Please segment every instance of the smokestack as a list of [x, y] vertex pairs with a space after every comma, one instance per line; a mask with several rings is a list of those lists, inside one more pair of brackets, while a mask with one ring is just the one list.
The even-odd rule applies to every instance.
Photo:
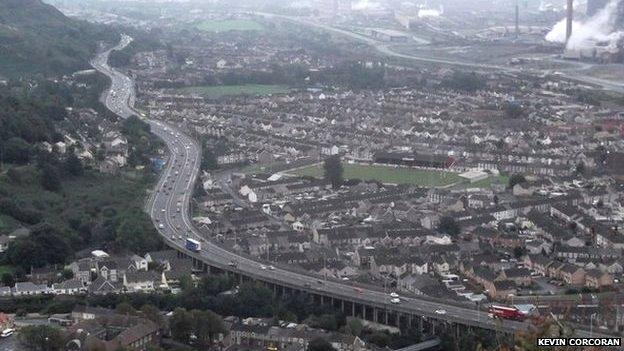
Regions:
[[515, 11], [515, 28], [516, 38], [518, 38], [520, 33], [519, 24], [519, 7], [518, 0], [516, 0]]
[[573, 12], [573, 0], [567, 0], [567, 6], [566, 27], [566, 44], [572, 34], [572, 30]]

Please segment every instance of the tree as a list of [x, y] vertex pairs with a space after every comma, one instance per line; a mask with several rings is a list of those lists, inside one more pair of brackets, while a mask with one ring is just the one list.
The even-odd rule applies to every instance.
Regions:
[[64, 349], [64, 336], [60, 329], [45, 325], [40, 325], [38, 326], [28, 326], [21, 329], [18, 335], [18, 341], [24, 350], [31, 351], [59, 351]]
[[586, 169], [585, 164], [583, 161], [581, 161], [576, 165], [575, 172], [581, 175], [585, 174]]
[[24, 139], [18, 137], [14, 137], [7, 140], [3, 148], [4, 150], [4, 161], [16, 163], [21, 164], [27, 163], [30, 159], [31, 147]]
[[83, 166], [79, 158], [72, 152], [70, 152], [65, 161], [64, 168], [67, 173], [74, 176], [81, 176], [83, 173]]
[[238, 308], [237, 315], [266, 316], [272, 315], [273, 309], [272, 310], [273, 293], [271, 290], [259, 284], [253, 284], [247, 283], [240, 286], [238, 297], [239, 305], [236, 307]]
[[324, 173], [325, 179], [331, 183], [333, 188], [336, 189], [340, 187], [344, 183], [343, 174], [343, 169], [339, 155], [335, 155], [329, 157], [325, 159], [324, 164]]
[[1, 279], [3, 285], [9, 287], [13, 287], [15, 282], [15, 279], [12, 273], [8, 272], [6, 272], [2, 274]]
[[194, 334], [196, 337], [199, 344], [206, 347], [212, 344], [215, 337], [220, 333], [225, 334], [226, 330], [221, 317], [211, 311], [206, 311], [195, 310], [191, 311], [194, 322]]
[[380, 347], [386, 347], [390, 342], [391, 338], [389, 334], [387, 332], [383, 331], [374, 331], [369, 337], [368, 341]]
[[74, 276], [74, 274], [72, 270], [68, 268], [64, 268], [62, 272], [62, 275], [63, 279], [72, 279]]
[[136, 315], [136, 311], [129, 302], [120, 302], [116, 307], [115, 312], [120, 315]]
[[153, 305], [147, 304], [146, 304], [142, 306], [140, 310], [142, 315], [146, 318], [153, 322], [161, 328], [164, 326], [164, 319], [162, 315], [161, 314], [159, 309]]
[[441, 218], [437, 228], [439, 232], [450, 235], [451, 236], [456, 236], [460, 234], [461, 230], [460, 224], [456, 222], [455, 219], [449, 216], [445, 216]]
[[181, 308], [174, 309], [174, 311], [169, 323], [172, 336], [175, 340], [185, 343], [189, 343], [195, 325], [193, 317], [191, 313], [186, 310]]
[[189, 275], [182, 275], [184, 276], [180, 277], [180, 281], [179, 283], [180, 287], [183, 292], [188, 292], [195, 288], [195, 284], [192, 277]]
[[202, 170], [208, 171], [209, 170], [214, 170], [218, 168], [218, 162], [217, 157], [211, 148], [207, 147], [205, 147], [202, 153], [202, 159], [201, 166]]
[[116, 241], [119, 246], [127, 250], [139, 253], [144, 253], [148, 251], [158, 249], [161, 243], [160, 238], [147, 215], [138, 208], [135, 208], [125, 214], [122, 220], [116, 229]]
[[526, 182], [526, 178], [521, 174], [513, 174], [509, 179], [508, 187], [511, 188], [513, 188], [516, 184], [520, 184]]
[[456, 90], [462, 90], [472, 92], [485, 88], [485, 80], [483, 79], [474, 72], [469, 72], [455, 71], [451, 76], [444, 79], [441, 83], [442, 86], [448, 88]]
[[336, 350], [326, 339], [318, 337], [319, 338], [312, 339], [308, 345], [307, 351], [336, 351]]
[[507, 117], [507, 118], [514, 119], [520, 118], [524, 113], [524, 110], [521, 105], [515, 102], [509, 102], [505, 107], [505, 113]]
[[41, 176], [41, 184], [44, 189], [49, 191], [56, 192], [61, 190], [62, 186], [59, 173], [57, 169], [53, 166], [48, 164], [42, 165], [41, 173], [40, 178]]
[[356, 318], [351, 318], [353, 319], [349, 320], [346, 326], [346, 331], [350, 334], [354, 336], [358, 336], [358, 338], [361, 334], [363, 329], [363, 325], [361, 321], [360, 320]]
[[15, 240], [9, 247], [6, 254], [9, 262], [14, 265], [19, 266], [27, 270], [33, 267], [40, 267], [47, 264], [64, 263], [71, 255], [72, 249], [66, 237], [63, 235], [61, 230], [49, 224], [45, 223], [32, 227], [31, 234], [27, 237], [21, 237]]
[[515, 259], [519, 259], [527, 252], [526, 249], [524, 247], [516, 246], [518, 247], [514, 247], [513, 251]]

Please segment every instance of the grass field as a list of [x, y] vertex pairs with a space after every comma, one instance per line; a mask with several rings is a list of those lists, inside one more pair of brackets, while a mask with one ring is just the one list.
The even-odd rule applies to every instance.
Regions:
[[248, 85], [215, 86], [197, 86], [180, 88], [178, 91], [189, 94], [197, 94], [209, 98], [217, 98], [230, 95], [251, 95], [253, 96], [285, 93], [289, 91], [288, 87], [280, 85], [256, 85], [250, 84]]
[[473, 183], [468, 183], [464, 186], [467, 188], [488, 188], [491, 184], [497, 180], [501, 183], [505, 185], [507, 185], [509, 181], [509, 177], [507, 176], [501, 175], [499, 176], [492, 176], [486, 179], [481, 180]]
[[[426, 187], [437, 187], [446, 186], [462, 182], [463, 179], [455, 173], [441, 171], [401, 168], [396, 168], [384, 166], [349, 164], [343, 164], [344, 172], [344, 177], [348, 179], [375, 180], [385, 183], [402, 184], [411, 184]], [[316, 177], [322, 177], [324, 172], [321, 164], [312, 166], [293, 171], [294, 174]]]
[[264, 26], [257, 22], [250, 20], [206, 20], [196, 25], [196, 28], [202, 31], [211, 32], [224, 32], [237, 30], [240, 31], [259, 31], [264, 30]]

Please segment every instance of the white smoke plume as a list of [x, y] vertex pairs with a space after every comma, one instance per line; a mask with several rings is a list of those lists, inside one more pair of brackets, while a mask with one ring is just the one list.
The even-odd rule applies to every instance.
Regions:
[[352, 9], [355, 10], [372, 10], [381, 8], [381, 4], [380, 3], [367, 0], [361, 0], [356, 3], [352, 4]]
[[[566, 48], [572, 50], [593, 47], [596, 42], [606, 42], [610, 46], [615, 46], [620, 39], [624, 36], [624, 31], [615, 31], [615, 24], [618, 4], [623, 0], [611, 0], [606, 6], [590, 18], [584, 21], [573, 21], [572, 30], [572, 34], [567, 44]], [[566, 39], [566, 18], [557, 23], [546, 36], [546, 41], [554, 42], [565, 43]]]
[[419, 18], [430, 17], [438, 17], [443, 14], [443, 8], [441, 5], [440, 8], [441, 9], [421, 8], [418, 12], [418, 16]]

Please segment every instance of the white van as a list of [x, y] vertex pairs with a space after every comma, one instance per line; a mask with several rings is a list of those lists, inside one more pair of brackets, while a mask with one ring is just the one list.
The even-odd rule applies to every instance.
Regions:
[[14, 329], [8, 328], [7, 328], [0, 333], [0, 337], [2, 338], [6, 338], [14, 334]]

